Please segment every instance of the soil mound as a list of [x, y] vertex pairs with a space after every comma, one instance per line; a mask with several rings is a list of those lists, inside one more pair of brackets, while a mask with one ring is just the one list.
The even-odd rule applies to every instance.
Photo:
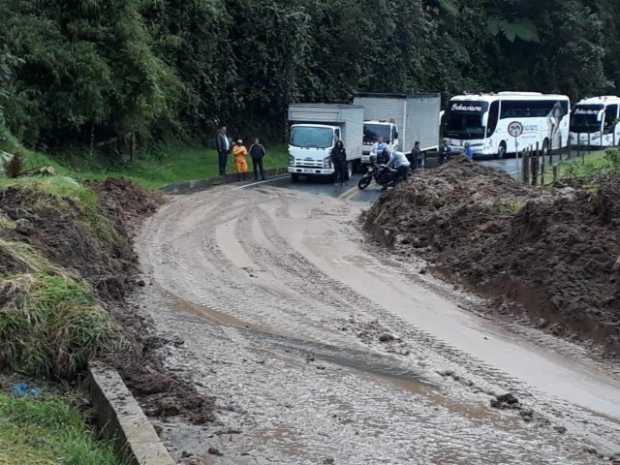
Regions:
[[[122, 352], [102, 353], [101, 358], [118, 369], [126, 383], [145, 408], [147, 414], [155, 416], [169, 416], [184, 415], [197, 424], [212, 420], [213, 399], [199, 395], [193, 387], [165, 368], [159, 350], [168, 342], [153, 334], [152, 323], [124, 299], [135, 285], [146, 285], [137, 277], [139, 272], [137, 256], [133, 250], [132, 237], [144, 219], [155, 211], [164, 199], [122, 179], [109, 179], [99, 183], [89, 183], [89, 189], [76, 190], [79, 201], [74, 197], [65, 197], [36, 188], [10, 187], [0, 191], [0, 263], [0, 273], [37, 273], [43, 268], [71, 274], [84, 279], [90, 283], [101, 306], [110, 313], [121, 328], [127, 343]], [[2, 294], [0, 303], [12, 296]]]
[[573, 185], [546, 191], [524, 186], [507, 175], [471, 162], [463, 157], [454, 160], [436, 170], [416, 174], [408, 183], [382, 196], [365, 216], [364, 226], [367, 231], [400, 254], [416, 253], [427, 259], [437, 272], [495, 300], [490, 307], [500, 313], [512, 315], [526, 314], [531, 322], [557, 335], [592, 340], [602, 345], [609, 354], [620, 355], [620, 178], [598, 179], [593, 185]]
[[133, 236], [137, 231], [143, 219], [148, 216], [154, 213], [163, 202], [163, 198], [155, 193], [147, 191], [141, 187], [123, 178], [109, 178], [101, 182], [90, 182], [88, 186], [98, 194], [100, 206], [110, 217], [115, 219], [118, 226], [126, 229], [129, 235]]

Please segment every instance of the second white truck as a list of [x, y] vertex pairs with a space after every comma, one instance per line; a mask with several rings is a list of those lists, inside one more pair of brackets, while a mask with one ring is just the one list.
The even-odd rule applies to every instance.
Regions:
[[372, 156], [376, 156], [375, 150], [379, 140], [386, 144], [390, 150], [396, 150], [409, 153], [416, 141], [420, 142], [421, 151], [427, 151], [437, 149], [439, 143], [441, 99], [440, 94], [434, 93], [408, 95], [399, 94], [360, 93], [355, 96], [353, 103], [364, 108], [364, 145], [362, 155], [362, 163], [369, 163]]

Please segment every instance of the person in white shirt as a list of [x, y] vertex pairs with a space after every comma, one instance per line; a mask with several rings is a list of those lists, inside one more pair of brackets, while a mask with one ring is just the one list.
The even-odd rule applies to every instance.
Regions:
[[389, 162], [388, 166], [396, 170], [396, 174], [395, 185], [402, 181], [407, 179], [410, 167], [410, 163], [406, 156], [403, 152], [393, 151]]

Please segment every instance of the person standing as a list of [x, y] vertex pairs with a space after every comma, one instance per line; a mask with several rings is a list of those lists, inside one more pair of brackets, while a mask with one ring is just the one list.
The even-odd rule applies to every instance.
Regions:
[[238, 173], [239, 180], [245, 180], [248, 170], [248, 166], [246, 158], [248, 153], [247, 148], [243, 144], [243, 142], [240, 138], [236, 143], [233, 149], [233, 154], [237, 173]]
[[260, 142], [261, 141], [256, 137], [253, 144], [250, 148], [250, 155], [252, 159], [255, 180], [258, 181], [260, 171], [260, 176], [261, 180], [265, 180], [265, 177], [263, 163], [263, 159], [266, 154], [266, 151], [264, 147]]
[[420, 146], [420, 142], [416, 141], [413, 148], [410, 153], [409, 160], [411, 164], [411, 169], [414, 170], [420, 166], [420, 162], [422, 158], [422, 152]]
[[466, 157], [470, 160], [473, 160], [473, 153], [474, 155], [473, 149], [469, 143], [466, 143], [464, 147], [464, 153]]
[[221, 127], [216, 136], [216, 149], [218, 153], [218, 159], [219, 175], [223, 177], [226, 173], [226, 168], [228, 159], [228, 155], [231, 149], [231, 144], [229, 139], [227, 135], [227, 130], [226, 126]]
[[446, 139], [444, 139], [442, 144], [439, 149], [439, 164], [441, 165], [450, 158], [451, 154], [451, 149]]
[[338, 140], [335, 145], [331, 152], [330, 157], [335, 170], [336, 183], [339, 181], [341, 186], [344, 184], [346, 176], [346, 151], [343, 142], [340, 140]]

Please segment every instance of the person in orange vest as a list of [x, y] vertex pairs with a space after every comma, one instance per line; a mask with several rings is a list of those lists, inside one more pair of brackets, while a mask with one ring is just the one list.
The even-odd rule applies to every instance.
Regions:
[[240, 180], [245, 180], [248, 170], [248, 164], [246, 158], [248, 154], [247, 148], [243, 145], [243, 141], [239, 138], [233, 148], [233, 154], [235, 162], [236, 169]]

